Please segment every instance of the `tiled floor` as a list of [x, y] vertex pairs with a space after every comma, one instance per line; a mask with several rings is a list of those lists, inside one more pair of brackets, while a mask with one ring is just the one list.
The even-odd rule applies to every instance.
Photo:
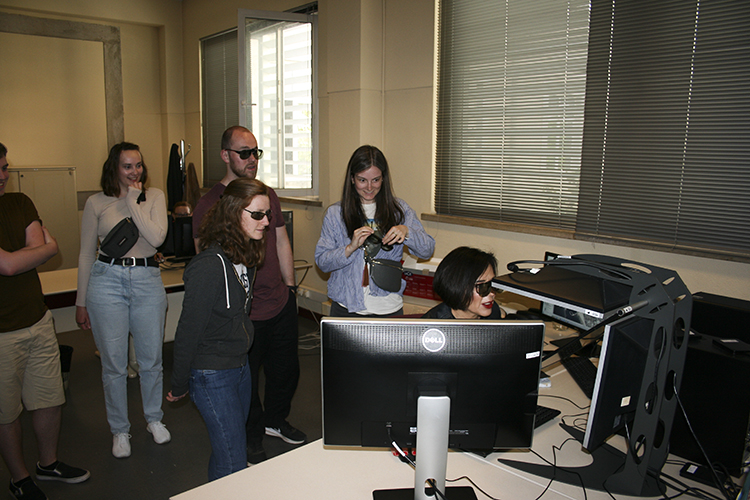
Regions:
[[[74, 349], [59, 447], [60, 460], [91, 470], [91, 478], [84, 483], [73, 485], [42, 481], [40, 485], [51, 500], [76, 500], [163, 499], [205, 483], [210, 447], [205, 426], [199, 413], [189, 398], [174, 404], [164, 403], [164, 422], [172, 434], [172, 442], [156, 446], [146, 428], [146, 423], [142, 416], [138, 380], [130, 379], [128, 383], [132, 454], [128, 459], [115, 459], [111, 453], [112, 439], [105, 416], [100, 362], [90, 332], [74, 331], [59, 334], [59, 344], [71, 345]], [[300, 350], [301, 377], [289, 421], [308, 435], [309, 441], [321, 438], [320, 362], [316, 321], [300, 317]], [[32, 471], [37, 457], [35, 441], [28, 413], [24, 412], [23, 419], [25, 454], [28, 466]], [[266, 437], [263, 444], [270, 458], [295, 447], [276, 438]], [[172, 362], [172, 343], [164, 345], [164, 370], [165, 392], [169, 390]], [[8, 489], [9, 475], [4, 463], [0, 460], [0, 488]]]

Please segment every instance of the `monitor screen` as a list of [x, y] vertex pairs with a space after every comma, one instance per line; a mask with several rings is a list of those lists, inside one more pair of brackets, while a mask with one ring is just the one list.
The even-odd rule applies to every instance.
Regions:
[[643, 381], [652, 334], [653, 320], [632, 315], [606, 325], [588, 420], [583, 442], [584, 447], [590, 451], [595, 450], [611, 436], [633, 421], [635, 416]]
[[195, 246], [192, 229], [192, 216], [180, 216], [173, 219], [173, 232], [174, 254], [175, 258], [178, 259], [188, 260], [195, 255]]
[[192, 228], [192, 216], [170, 216], [168, 219], [168, 226], [167, 235], [164, 242], [158, 249], [164, 256], [168, 257], [167, 261], [174, 262], [188, 261], [196, 254]]
[[[448, 448], [485, 450], [529, 448], [532, 443], [545, 325], [540, 321], [408, 319], [389, 318], [325, 318], [321, 321], [323, 426], [323, 444], [338, 446], [391, 447], [393, 442], [402, 448], [416, 446], [415, 490], [432, 479], [439, 490], [444, 491]], [[403, 490], [406, 498], [416, 498], [412, 490]], [[417, 498], [435, 498], [426, 494]]]

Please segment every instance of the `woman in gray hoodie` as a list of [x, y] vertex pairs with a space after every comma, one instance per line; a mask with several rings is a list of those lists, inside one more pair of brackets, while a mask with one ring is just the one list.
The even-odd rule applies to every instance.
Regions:
[[172, 389], [167, 396], [169, 402], [177, 401], [189, 393], [206, 423], [212, 448], [208, 472], [209, 482], [246, 467], [245, 425], [249, 412], [252, 390], [250, 373], [247, 362], [247, 353], [253, 341], [253, 327], [248, 315], [251, 306], [252, 288], [256, 268], [263, 263], [265, 248], [265, 232], [270, 222], [271, 213], [267, 187], [259, 181], [241, 178], [231, 182], [220, 199], [205, 216], [198, 233], [201, 252], [191, 260], [184, 273], [185, 293], [182, 310], [175, 337]]

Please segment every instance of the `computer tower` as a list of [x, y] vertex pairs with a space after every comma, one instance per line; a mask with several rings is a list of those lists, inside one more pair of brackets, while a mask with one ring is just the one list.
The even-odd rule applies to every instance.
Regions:
[[750, 344], [750, 301], [701, 292], [693, 294], [693, 310], [691, 320], [691, 329], [699, 333], [724, 338], [734, 338]]
[[[734, 353], [715, 344], [716, 337], [701, 334], [690, 337], [679, 395], [694, 431], [710, 460], [724, 465], [733, 476], [739, 477], [746, 451], [748, 428], [750, 419], [750, 374], [750, 353]], [[673, 425], [670, 442], [670, 452], [692, 462], [702, 464], [706, 462], [687, 425], [682, 412], [678, 409]]]

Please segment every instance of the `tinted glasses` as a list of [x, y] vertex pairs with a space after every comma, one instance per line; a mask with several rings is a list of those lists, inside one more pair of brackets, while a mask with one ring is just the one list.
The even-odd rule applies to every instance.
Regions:
[[482, 297], [488, 296], [492, 289], [492, 281], [487, 281], [485, 282], [477, 283], [476, 282], [474, 286], [478, 294]]
[[257, 159], [261, 159], [263, 155], [263, 150], [261, 150], [257, 148], [239, 150], [227, 149], [225, 150], [235, 152], [243, 160], [248, 159], [252, 155]]
[[269, 221], [270, 222], [272, 218], [272, 211], [270, 210], [263, 212], [265, 211], [251, 211], [247, 209], [242, 209], [245, 211], [249, 213], [252, 219], [257, 220], [255, 221], [260, 221], [265, 217], [267, 217]]

